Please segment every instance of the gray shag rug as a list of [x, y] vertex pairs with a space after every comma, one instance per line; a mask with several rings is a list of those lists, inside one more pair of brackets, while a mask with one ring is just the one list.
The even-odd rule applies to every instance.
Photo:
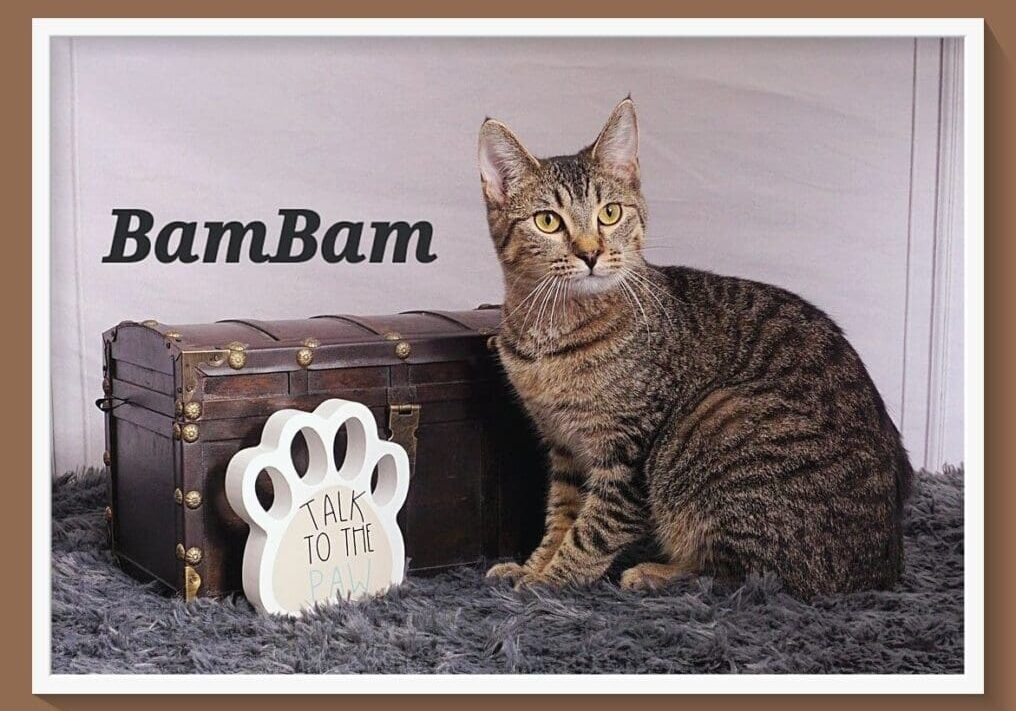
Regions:
[[506, 584], [486, 584], [480, 570], [469, 569], [430, 578], [410, 578], [403, 587], [372, 601], [339, 604], [296, 620], [258, 616], [242, 596], [187, 604], [130, 578], [114, 566], [105, 538], [103, 515], [105, 488], [102, 473], [90, 471], [62, 476], [53, 487], [52, 656], [54, 673], [910, 673], [961, 673], [963, 669], [963, 470], [949, 469], [938, 474], [918, 473], [906, 517], [906, 575], [899, 590], [822, 598], [804, 603], [785, 594], [771, 577], [752, 578], [739, 588], [724, 588], [708, 579], [684, 579], [658, 594], [628, 593], [607, 581], [583, 590], [516, 594]]

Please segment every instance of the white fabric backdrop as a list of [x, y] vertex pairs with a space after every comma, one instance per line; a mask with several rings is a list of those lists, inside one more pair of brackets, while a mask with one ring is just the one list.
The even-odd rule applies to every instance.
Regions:
[[[235, 317], [292, 318], [325, 312], [382, 313], [415, 308], [464, 308], [500, 299], [500, 275], [486, 230], [475, 161], [477, 128], [487, 114], [508, 122], [537, 155], [572, 152], [593, 139], [615, 102], [631, 91], [640, 112], [643, 181], [650, 208], [651, 257], [661, 263], [681, 263], [778, 283], [804, 295], [838, 319], [864, 359], [898, 424], [905, 400], [938, 401], [907, 370], [927, 380], [933, 349], [906, 348], [908, 329], [933, 322], [931, 290], [907, 286], [913, 263], [934, 250], [934, 169], [939, 150], [934, 123], [938, 119], [939, 85], [942, 45], [937, 39], [342, 39], [74, 38], [55, 42], [53, 53], [52, 236], [54, 471], [100, 462], [103, 419], [91, 404], [101, 391], [101, 331], [126, 318], [182, 323]], [[133, 207], [154, 212], [157, 227], [171, 220], [263, 220], [276, 235], [279, 208], [313, 208], [324, 221], [427, 220], [433, 223], [435, 263], [328, 264], [319, 258], [303, 264], [160, 264], [152, 257], [138, 264], [102, 264], [112, 236], [112, 209]], [[959, 426], [928, 458], [928, 408], [907, 405], [903, 429], [916, 465], [962, 460]], [[935, 309], [953, 308], [945, 343], [962, 342], [961, 263]], [[962, 412], [962, 364], [954, 353], [944, 367], [943, 409]], [[954, 236], [951, 250], [936, 259], [956, 258], [963, 240]]]

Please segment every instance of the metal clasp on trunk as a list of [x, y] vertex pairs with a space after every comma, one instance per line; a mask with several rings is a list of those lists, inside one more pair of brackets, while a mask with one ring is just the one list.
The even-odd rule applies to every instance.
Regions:
[[202, 580], [200, 575], [195, 568], [190, 565], [184, 565], [184, 586], [185, 600], [189, 602], [195, 599], [198, 595]]
[[419, 424], [420, 404], [391, 404], [389, 408], [388, 428], [389, 432], [389, 440], [398, 444], [406, 450], [409, 462], [411, 477], [415, 470], [415, 462], [417, 450], [417, 431]]

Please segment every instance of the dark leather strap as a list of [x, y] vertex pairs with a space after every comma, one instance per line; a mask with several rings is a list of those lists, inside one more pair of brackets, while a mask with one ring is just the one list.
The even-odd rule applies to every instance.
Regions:
[[[478, 315], [477, 311], [483, 311], [489, 309], [478, 309], [473, 311], [459, 312], [416, 310], [402, 313], [411, 314], [421, 314], [436, 317], [460, 326], [475, 334], [489, 335], [492, 330], [497, 328], [499, 318], [490, 319], [493, 323], [487, 323], [489, 318], [487, 315]], [[469, 314], [477, 314], [477, 318], [470, 318]], [[483, 325], [478, 325], [478, 321]]]
[[248, 327], [261, 333], [268, 337], [274, 341], [278, 341], [281, 340], [263, 327], [259, 322], [255, 322], [239, 319], [226, 319], [216, 322], [219, 323], [233, 323], [242, 325]]
[[436, 317], [455, 324], [471, 331], [475, 330], [469, 324], [457, 318], [452, 314], [448, 312], [424, 310], [414, 310], [410, 311], [400, 312], [406, 315], [423, 315]]
[[383, 336], [384, 332], [384, 328], [377, 328], [371, 324], [369, 320], [347, 315], [319, 315], [312, 318], [325, 318], [343, 321], [357, 326], [379, 336]]

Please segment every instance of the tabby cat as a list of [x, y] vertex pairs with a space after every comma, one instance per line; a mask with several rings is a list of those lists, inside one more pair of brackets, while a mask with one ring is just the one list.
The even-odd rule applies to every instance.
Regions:
[[645, 536], [654, 536], [666, 560], [643, 562], [623, 572], [619, 584], [628, 589], [655, 589], [684, 574], [704, 574], [737, 581], [750, 572], [776, 573], [788, 590], [802, 597], [893, 586], [902, 572], [901, 511], [913, 473], [898, 432], [859, 357], [832, 319], [802, 298], [775, 286], [683, 267], [651, 265], [644, 258], [647, 212], [640, 186], [637, 114], [630, 97], [617, 106], [594, 143], [573, 155], [536, 159], [504, 124], [488, 118], [480, 130], [479, 162], [490, 230], [505, 277], [504, 319], [497, 343], [504, 369], [551, 452], [545, 538], [524, 564], [502, 563], [490, 569], [488, 576], [513, 580], [516, 586], [582, 584], [601, 578], [621, 551]]

